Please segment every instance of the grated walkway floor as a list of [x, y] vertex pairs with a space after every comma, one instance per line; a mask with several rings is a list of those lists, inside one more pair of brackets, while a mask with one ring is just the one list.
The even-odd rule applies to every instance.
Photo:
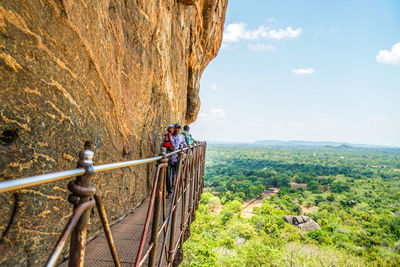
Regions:
[[[122, 267], [134, 266], [145, 222], [146, 215], [150, 199], [146, 198], [140, 206], [118, 223], [111, 227], [111, 231], [121, 265]], [[101, 233], [87, 244], [85, 259], [85, 266], [90, 267], [108, 267], [114, 266], [111, 254], [104, 233]], [[175, 240], [177, 241], [179, 235], [181, 224], [182, 206], [182, 202], [179, 202], [178, 207], [178, 212], [176, 221]], [[147, 239], [142, 256], [144, 255], [149, 245], [151, 233], [151, 228], [152, 222], [150, 222], [149, 231], [147, 235]], [[161, 234], [158, 241], [157, 258], [158, 259], [161, 252], [162, 243], [165, 235]], [[166, 216], [168, 216], [170, 206], [172, 202], [172, 198], [166, 200]], [[68, 267], [68, 259], [60, 265], [59, 266], [64, 267]], [[162, 225], [163, 216], [161, 212], [160, 222], [160, 226]], [[147, 261], [143, 266], [148, 266]], [[165, 259], [163, 265], [166, 266]], [[187, 194], [187, 199], [189, 198], [189, 194]], [[166, 249], [164, 253], [168, 252]], [[185, 214], [187, 215], [187, 210]]]

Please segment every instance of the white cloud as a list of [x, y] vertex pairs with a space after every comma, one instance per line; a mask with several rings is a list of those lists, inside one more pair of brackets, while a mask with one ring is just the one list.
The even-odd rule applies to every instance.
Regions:
[[274, 23], [279, 22], [274, 18], [269, 18], [268, 20], [269, 22]]
[[213, 90], [216, 91], [217, 90], [217, 86], [214, 84], [213, 84], [209, 87]]
[[264, 26], [260, 26], [257, 30], [250, 31], [246, 29], [247, 25], [243, 23], [232, 23], [227, 26], [223, 36], [223, 41], [226, 42], [239, 42], [241, 38], [242, 39], [258, 39], [262, 33], [263, 32], [265, 32]]
[[238, 46], [236, 45], [232, 45], [232, 43], [228, 43], [224, 42], [221, 44], [221, 50], [236, 50]]
[[377, 56], [376, 57], [377, 62], [384, 64], [388, 64], [393, 65], [395, 66], [400, 65], [400, 42], [398, 43], [397, 43], [392, 47], [391, 51], [385, 50], [380, 50]]
[[278, 123], [269, 125], [266, 127], [273, 129], [288, 128], [286, 129], [293, 128], [301, 128], [306, 126], [308, 125], [304, 122], [290, 122], [286, 123]]
[[248, 46], [249, 50], [254, 51], [268, 51], [275, 50], [275, 47], [272, 45], [257, 44], [253, 45], [254, 44], [249, 44]]
[[285, 127], [285, 124], [281, 123], [276, 123], [278, 124], [274, 124], [270, 125], [270, 128], [281, 128]]
[[304, 122], [290, 122], [289, 124], [288, 122], [288, 127], [292, 128], [296, 128], [305, 127], [307, 124]]
[[249, 120], [246, 125], [247, 125], [247, 127], [253, 128], [257, 128], [264, 127], [263, 119], [259, 117], [257, 118], [253, 121]]
[[212, 109], [211, 112], [212, 116], [216, 118], [225, 118], [226, 116], [226, 115], [223, 109], [219, 108], [215, 108], [217, 109]]
[[208, 121], [206, 122], [213, 121], [218, 121], [222, 120], [226, 118], [226, 114], [224, 110], [220, 108], [214, 108], [216, 109], [212, 109], [208, 112], [200, 112], [198, 116], [199, 121]]
[[316, 71], [312, 68], [300, 68], [298, 69], [293, 69], [292, 72], [293, 73], [297, 75], [305, 75], [312, 74]]
[[268, 38], [274, 39], [293, 38], [294, 38], [300, 35], [302, 31], [302, 28], [292, 29], [292, 27], [287, 27], [286, 29], [272, 30], [271, 29], [268, 33]]
[[200, 112], [198, 115], [198, 119], [201, 120], [208, 120], [209, 118], [209, 114], [205, 112]]
[[370, 117], [371, 120], [376, 122], [383, 121], [387, 121], [388, 119], [388, 117], [384, 115], [375, 115]]
[[235, 23], [229, 24], [224, 32], [223, 39], [224, 43], [232, 43], [239, 42], [241, 39], [246, 40], [254, 40], [262, 38], [273, 39], [294, 38], [301, 34], [302, 30], [301, 28], [293, 29], [292, 27], [288, 27], [285, 29], [271, 29], [268, 27], [262, 25], [257, 28], [253, 30], [248, 30], [246, 24], [239, 22], [241, 23]]

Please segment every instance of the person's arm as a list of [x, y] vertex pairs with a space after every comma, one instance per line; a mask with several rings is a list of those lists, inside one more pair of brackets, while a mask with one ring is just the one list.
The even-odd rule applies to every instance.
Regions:
[[190, 141], [189, 137], [190, 139], [190, 134], [186, 132], [184, 136], [185, 136], [185, 141], [188, 146], [190, 142], [188, 141]]
[[169, 134], [168, 137], [171, 144], [171, 147], [174, 152], [175, 150], [175, 148], [174, 143], [172, 139], [172, 134]]
[[194, 139], [192, 135], [190, 133], [189, 136], [190, 142], [193, 146], [194, 142]]
[[188, 143], [188, 139], [186, 135], [185, 134], [184, 139], [186, 143], [187, 145]]
[[186, 142], [186, 139], [184, 138], [182, 138], [181, 144], [183, 145], [183, 148], [189, 147], [188, 146]]

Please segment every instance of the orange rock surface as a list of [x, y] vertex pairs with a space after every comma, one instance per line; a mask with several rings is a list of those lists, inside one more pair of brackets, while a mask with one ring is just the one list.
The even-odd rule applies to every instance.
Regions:
[[[0, 2], [0, 181], [21, 177], [75, 168], [77, 156], [86, 141], [91, 141], [95, 153], [94, 162], [98, 164], [150, 157], [158, 154], [161, 137], [167, 124], [175, 122], [190, 123], [195, 120], [200, 106], [199, 94], [199, 82], [202, 72], [211, 59], [215, 57], [220, 47], [227, 4], [227, 0], [199, 0], [195, 1], [169, 0], [106, 0], [102, 1], [88, 0], [14, 0]], [[42, 266], [56, 241], [71, 212], [71, 206], [67, 201], [67, 180], [0, 195], [0, 234], [4, 234], [0, 246], [0, 266]], [[110, 221], [114, 221], [130, 211], [147, 196], [152, 183], [153, 168], [145, 166], [119, 170], [97, 175], [94, 181], [103, 191], [105, 204]], [[92, 216], [90, 232], [92, 236], [100, 227], [97, 216]], [[13, 222], [9, 223], [15, 206]]]

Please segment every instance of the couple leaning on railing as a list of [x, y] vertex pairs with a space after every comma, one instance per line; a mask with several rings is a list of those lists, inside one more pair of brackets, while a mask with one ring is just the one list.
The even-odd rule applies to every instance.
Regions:
[[[185, 148], [192, 145], [195, 141], [190, 133], [190, 127], [187, 125], [184, 126], [184, 130], [181, 135], [181, 126], [178, 122], [175, 125], [171, 124], [167, 126], [167, 132], [164, 136], [163, 142], [161, 146], [167, 148], [167, 152], [172, 152], [177, 150], [182, 147]], [[175, 180], [178, 159], [178, 155], [176, 154], [169, 158], [166, 179], [166, 185], [168, 194], [167, 197], [169, 199], [172, 194], [174, 187], [173, 181]]]

